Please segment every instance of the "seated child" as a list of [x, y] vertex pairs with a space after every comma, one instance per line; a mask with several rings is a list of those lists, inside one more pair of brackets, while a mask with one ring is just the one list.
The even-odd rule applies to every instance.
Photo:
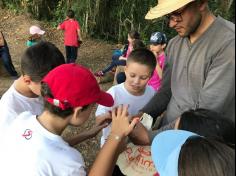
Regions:
[[123, 55], [115, 54], [112, 58], [112, 63], [104, 69], [95, 73], [95, 76], [99, 77], [104, 76], [104, 74], [110, 71], [115, 67], [120, 65], [125, 66], [126, 64], [126, 60], [132, 51], [132, 50], [137, 48], [133, 47], [134, 44], [132, 43], [136, 40], [139, 40], [139, 42], [141, 46], [140, 47], [144, 46], [144, 44], [142, 43], [140, 43], [141, 42], [140, 38], [140, 34], [136, 31], [130, 31], [128, 34], [128, 45], [124, 50], [125, 52], [121, 54]]
[[31, 26], [29, 30], [30, 34], [30, 35], [27, 41], [26, 45], [29, 47], [34, 45], [41, 41], [42, 41], [42, 37], [45, 33], [45, 31], [41, 30], [40, 27], [34, 25], [32, 26]]
[[161, 85], [162, 75], [162, 71], [164, 67], [165, 57], [166, 57], [165, 54], [164, 50], [167, 44], [167, 40], [166, 35], [160, 32], [156, 32], [152, 34], [150, 38], [150, 49], [154, 54], [156, 56], [157, 62], [156, 68], [153, 75], [151, 79], [149, 80], [148, 85], [152, 86], [156, 91], [158, 91]]
[[[156, 65], [156, 61], [155, 57], [153, 53], [147, 49], [142, 49], [138, 49], [133, 51], [130, 55], [127, 60], [127, 64], [125, 68], [125, 73], [127, 78], [125, 82], [121, 84], [111, 87], [108, 91], [113, 97], [114, 101], [114, 107], [124, 104], [129, 105], [128, 111], [131, 116], [136, 115], [143, 106], [152, 98], [155, 93], [154, 89], [146, 84], [152, 75]], [[105, 117], [109, 116], [109, 111], [112, 109], [102, 106], [98, 106], [96, 113], [96, 118], [97, 122], [102, 121]], [[101, 139], [101, 145], [102, 147], [110, 133], [110, 126], [103, 130], [103, 135]]]
[[[43, 79], [41, 92], [44, 102], [44, 109], [42, 115], [34, 115], [29, 112], [25, 112], [19, 115], [11, 125], [6, 135], [1, 140], [0, 152], [1, 174], [12, 176], [17, 174], [22, 176], [45, 175], [57, 176], [61, 175], [66, 176], [86, 176], [84, 161], [80, 153], [76, 150], [68, 145], [68, 143], [62, 139], [61, 135], [66, 127], [69, 125], [78, 126], [84, 123], [89, 117], [92, 110], [96, 103], [106, 106], [112, 106], [114, 102], [111, 95], [100, 90], [99, 86], [96, 81], [92, 73], [87, 69], [81, 66], [74, 64], [63, 64], [49, 72]], [[68, 86], [72, 90], [68, 91]]]

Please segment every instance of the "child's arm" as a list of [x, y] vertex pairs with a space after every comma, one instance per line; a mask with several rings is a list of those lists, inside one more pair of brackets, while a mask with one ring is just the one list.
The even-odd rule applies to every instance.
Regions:
[[112, 111], [112, 127], [111, 134], [101, 150], [98, 155], [90, 171], [89, 176], [105, 176], [112, 175], [113, 170], [119, 155], [119, 150], [122, 145], [125, 141], [125, 139], [128, 135], [133, 129], [137, 121], [136, 119], [131, 122], [131, 125], [129, 122], [128, 110], [128, 106], [121, 106]]
[[77, 32], [79, 37], [79, 41], [83, 41], [81, 33], [81, 30], [79, 29], [77, 29]]
[[83, 132], [71, 138], [67, 139], [64, 140], [71, 146], [77, 145], [78, 144], [88, 139], [95, 137], [103, 128], [107, 127], [108, 123], [103, 123], [101, 120], [101, 123], [96, 125], [96, 126], [91, 129], [88, 131]]
[[111, 112], [109, 112], [96, 116], [96, 123], [97, 125], [103, 123], [104, 122], [109, 124], [110, 122], [111, 124], [112, 119]]
[[133, 131], [130, 133], [129, 138], [132, 143], [136, 145], [151, 145], [151, 141], [149, 137], [149, 133], [147, 129], [141, 124], [143, 123], [138, 123]]
[[127, 58], [123, 56], [121, 56], [120, 55], [119, 60], [127, 60]]

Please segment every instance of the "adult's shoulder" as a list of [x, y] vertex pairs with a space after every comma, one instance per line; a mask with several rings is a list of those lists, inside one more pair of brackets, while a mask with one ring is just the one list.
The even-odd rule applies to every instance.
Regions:
[[220, 16], [218, 16], [217, 19], [217, 24], [218, 22], [221, 27], [220, 26], [219, 30], [223, 30], [232, 34], [235, 34], [235, 24], [225, 19]]

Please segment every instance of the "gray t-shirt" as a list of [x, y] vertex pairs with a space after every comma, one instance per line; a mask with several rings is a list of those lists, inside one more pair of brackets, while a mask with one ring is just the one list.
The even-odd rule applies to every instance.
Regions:
[[142, 110], [144, 112], [154, 117], [158, 116], [165, 111], [166, 111], [163, 125], [170, 123], [178, 117], [185, 111], [190, 109], [203, 108], [213, 110], [230, 119], [235, 121], [235, 28], [234, 24], [219, 17], [218, 17], [207, 30], [195, 43], [191, 44], [188, 38], [182, 38], [178, 35], [170, 41], [166, 50], [167, 56], [163, 76], [162, 86], [158, 93], [153, 98]]

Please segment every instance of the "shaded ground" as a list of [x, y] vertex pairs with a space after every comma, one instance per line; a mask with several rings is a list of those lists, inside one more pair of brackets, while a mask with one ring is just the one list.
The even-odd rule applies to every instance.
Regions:
[[[17, 71], [20, 73], [20, 65], [19, 67], [20, 59], [22, 54], [26, 48], [26, 43], [28, 36], [28, 30], [31, 25], [40, 25], [46, 32], [45, 36], [45, 40], [53, 42], [64, 54], [63, 37], [63, 33], [55, 29], [44, 23], [31, 19], [29, 15], [17, 15], [5, 10], [0, 9], [0, 29], [4, 34], [9, 46], [12, 58], [13, 63]], [[116, 46], [101, 41], [89, 39], [84, 39], [84, 42], [79, 51], [79, 56], [78, 63], [79, 63], [88, 67], [93, 71], [96, 71], [102, 68], [109, 63], [111, 57], [112, 51]], [[86, 141], [76, 146], [76, 148], [83, 154], [84, 158], [87, 168], [89, 168], [91, 164], [94, 160], [99, 149], [99, 144], [100, 134], [97, 137]], [[11, 78], [2, 67], [0, 64], [0, 96], [8, 89], [13, 82]], [[70, 136], [89, 129], [94, 125], [94, 111], [89, 120], [82, 127], [76, 128], [69, 128], [65, 130], [64, 136]], [[106, 90], [112, 85], [110, 83], [100, 85], [102, 89]]]

